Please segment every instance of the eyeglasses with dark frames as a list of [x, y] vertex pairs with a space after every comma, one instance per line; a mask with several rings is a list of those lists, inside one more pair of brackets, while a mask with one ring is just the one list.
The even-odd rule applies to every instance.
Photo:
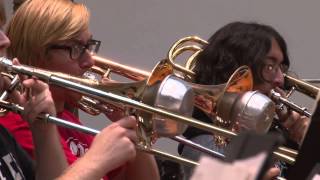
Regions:
[[61, 49], [69, 51], [69, 54], [71, 59], [75, 60], [79, 58], [84, 54], [87, 49], [91, 55], [98, 53], [101, 43], [101, 41], [92, 39], [88, 41], [87, 44], [83, 45], [79, 43], [74, 45], [52, 45], [48, 48], [53, 49]]
[[262, 74], [263, 78], [267, 81], [272, 81], [275, 77], [276, 79], [276, 76], [279, 70], [282, 72], [280, 73], [285, 73], [287, 72], [289, 68], [288, 65], [281, 63], [283, 64], [266, 63], [263, 66], [262, 70]]

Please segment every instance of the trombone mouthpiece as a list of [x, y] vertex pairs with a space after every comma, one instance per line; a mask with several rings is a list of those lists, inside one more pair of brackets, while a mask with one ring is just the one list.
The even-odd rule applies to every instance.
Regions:
[[273, 89], [271, 90], [269, 96], [270, 94], [271, 99], [278, 101], [279, 100], [281, 96], [280, 93], [277, 92]]

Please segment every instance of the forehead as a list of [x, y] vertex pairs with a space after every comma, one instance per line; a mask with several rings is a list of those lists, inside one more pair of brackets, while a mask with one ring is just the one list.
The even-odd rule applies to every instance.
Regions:
[[87, 44], [87, 43], [91, 38], [92, 40], [92, 34], [87, 30], [83, 32], [78, 36], [72, 39], [66, 41], [69, 41], [70, 43], [83, 44]]
[[283, 62], [283, 53], [278, 43], [275, 39], [272, 39], [271, 48], [268, 54], [267, 55], [266, 61], [268, 62], [279, 63], [279, 64]]

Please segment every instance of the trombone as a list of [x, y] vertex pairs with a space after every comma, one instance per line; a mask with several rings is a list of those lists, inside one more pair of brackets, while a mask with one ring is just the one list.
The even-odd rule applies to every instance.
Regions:
[[[171, 69], [176, 69], [180, 70], [180, 77], [189, 81], [193, 79], [194, 73], [192, 70], [194, 65], [196, 61], [196, 56], [202, 51], [201, 47], [207, 45], [208, 43], [200, 38], [196, 36], [189, 36], [179, 40], [175, 43], [173, 45], [170, 49], [168, 53], [167, 57], [164, 61], [169, 64], [174, 68]], [[151, 74], [148, 72], [126, 66], [98, 56], [93, 56], [94, 60], [96, 61], [96, 65], [108, 70], [103, 72], [115, 72], [121, 74], [127, 78], [135, 80], [147, 78]], [[178, 55], [179, 55], [186, 51], [190, 51], [194, 52], [189, 58], [185, 64], [186, 68], [175, 64], [174, 61]], [[295, 157], [297, 154], [297, 152], [288, 148], [280, 147], [274, 154], [277, 156], [283, 157], [283, 153], [291, 157]], [[295, 163], [294, 162], [294, 158], [290, 158], [284, 157], [285, 161], [291, 164]], [[185, 42], [186, 43], [191, 42], [189, 41], [197, 43], [197, 45], [190, 45], [190, 44], [183, 46]], [[179, 137], [175, 136], [174, 140], [182, 143], [186, 142], [181, 141]], [[131, 75], [137, 78], [137, 79], [130, 78]], [[227, 119], [231, 117], [225, 117], [221, 119]], [[203, 85], [200, 89], [205, 89]], [[205, 108], [200, 108], [203, 110], [206, 112]], [[202, 105], [200, 103], [194, 105]], [[245, 84], [245, 81], [241, 82]]]
[[[82, 84], [95, 84], [96, 82], [87, 79], [83, 79], [75, 77], [61, 73], [57, 73], [44, 70], [22, 65], [13, 65], [11, 61], [5, 58], [0, 58], [0, 64], [6, 67], [9, 71], [26, 75], [39, 77], [38, 78], [52, 84], [69, 89], [70, 89], [96, 99], [104, 103], [109, 103], [107, 102], [114, 101], [126, 104], [127, 106], [151, 113], [156, 114], [169, 119], [173, 119], [179, 122], [187, 124], [191, 126], [205, 130], [225, 137], [231, 138], [237, 136], [234, 132], [205, 123], [200, 122], [192, 118], [181, 116], [177, 114], [158, 108], [115, 94], [90, 87]], [[152, 138], [148, 138], [153, 134], [150, 132], [149, 136], [141, 141], [141, 146], [144, 146], [144, 148], [149, 149], [151, 145]], [[146, 131], [151, 129], [153, 131], [153, 127], [150, 126], [151, 121], [142, 121], [138, 117], [138, 124], [143, 124], [142, 129]], [[180, 157], [176, 157], [171, 155], [170, 159], [173, 160], [190, 165], [197, 165], [197, 164], [180, 159]], [[293, 158], [286, 158], [286, 160], [291, 161]], [[280, 158], [288, 157], [284, 154], [279, 153], [284, 156]], [[161, 155], [161, 152], [157, 153]]]
[[[208, 44], [206, 41], [196, 36], [190, 36], [180, 39], [172, 45], [165, 59], [161, 60], [151, 73], [114, 62], [108, 59], [96, 56], [93, 56], [96, 66], [92, 68], [92, 72], [100, 74], [103, 77], [109, 77], [111, 72], [119, 74], [133, 80], [138, 80], [153, 79], [154, 74], [168, 75], [173, 73], [183, 79], [189, 82], [195, 94], [194, 105], [203, 111], [212, 119], [219, 119], [213, 121], [217, 126], [229, 129], [237, 129], [233, 127], [238, 123], [239, 116], [234, 114], [239, 113], [231, 111], [231, 105], [234, 101], [235, 98], [231, 94], [235, 93], [242, 94], [238, 96], [246, 96], [246, 92], [252, 90], [253, 84], [252, 76], [251, 72], [247, 72], [246, 68], [241, 68], [232, 75], [231, 76], [226, 84], [214, 85], [202, 85], [190, 83], [194, 78], [195, 73], [192, 70], [195, 63], [197, 55], [202, 51], [202, 47]], [[247, 121], [243, 120], [244, 126], [249, 125], [245, 123], [254, 121], [262, 126], [258, 129], [255, 127], [255, 130], [265, 133], [270, 126], [273, 116], [274, 109], [273, 104], [269, 104], [267, 107], [263, 107], [267, 112], [265, 117], [250, 116], [247, 115], [251, 113], [253, 114], [257, 112], [250, 112], [245, 116], [240, 118], [246, 118]], [[188, 58], [184, 67], [176, 63], [175, 62], [178, 56], [185, 52], [192, 52], [191, 56]], [[224, 103], [229, 105], [225, 106], [224, 107]]]
[[[162, 60], [170, 69], [172, 73], [176, 69], [175, 73], [187, 81], [192, 81], [194, 77], [195, 73], [192, 71], [193, 67], [196, 62], [196, 56], [202, 51], [202, 47], [208, 44], [206, 41], [196, 36], [189, 36], [178, 40], [178, 41], [173, 44], [169, 51], [166, 59]], [[215, 89], [219, 89], [218, 92], [230, 91], [241, 92], [241, 90], [246, 91], [251, 90], [253, 82], [248, 79], [243, 78], [241, 82], [241, 86], [234, 86], [234, 88], [221, 87], [217, 88], [219, 86], [192, 86], [197, 96], [201, 98], [195, 99], [195, 106], [196, 106], [205, 112], [210, 116], [214, 116], [220, 112], [230, 112], [231, 107], [220, 109], [215, 109], [214, 105], [218, 104], [217, 103], [217, 99], [222, 94], [216, 93], [211, 93]], [[103, 68], [108, 70], [100, 71], [94, 71], [104, 77], [108, 77], [110, 72], [114, 72], [122, 75], [130, 79], [134, 80], [138, 80], [145, 79], [151, 75], [151, 73], [134, 68], [129, 67], [98, 56], [93, 56], [96, 65]], [[232, 113], [220, 113], [221, 117], [216, 125], [224, 127], [228, 127], [228, 129], [233, 129], [229, 126], [235, 121], [229, 120], [233, 118], [229, 115]], [[175, 60], [178, 56], [186, 51], [190, 51], [194, 53], [188, 58], [186, 63], [185, 68], [175, 63]], [[183, 143], [178, 137], [175, 137], [174, 140]], [[202, 106], [206, 104], [210, 104], [212, 106]], [[288, 149], [285, 149], [284, 152], [288, 153]], [[206, 98], [200, 97], [206, 94]], [[206, 100], [204, 102], [200, 100]], [[211, 113], [216, 111], [217, 113]], [[270, 122], [272, 119], [270, 117]], [[184, 44], [189, 43], [186, 45]]]
[[298, 91], [314, 99], [316, 98], [320, 90], [320, 88], [316, 86], [311, 84], [313, 82], [317, 82], [313, 79], [309, 80], [310, 79], [301, 80], [288, 73], [286, 73], [285, 75], [284, 73], [285, 86], [289, 88], [290, 88], [290, 90], [286, 97], [280, 97], [282, 96], [274, 91], [271, 92], [271, 98], [275, 100], [277, 102], [281, 103], [285, 105], [289, 108], [299, 113], [300, 114], [310, 118], [312, 114], [310, 113], [306, 107], [302, 107], [287, 99], [293, 94], [294, 91]]
[[[93, 85], [92, 84], [96, 85], [97, 82], [87, 79], [83, 79], [60, 73], [43, 70], [21, 65], [13, 65], [11, 61], [5, 58], [1, 58], [0, 63], [7, 67], [9, 71], [37, 77], [40, 79], [52, 84], [74, 90], [75, 91], [81, 93], [105, 103], [112, 101], [126, 104], [126, 106], [135, 108], [150, 113], [157, 114], [163, 117], [176, 120], [198, 128], [208, 131], [213, 133], [213, 132], [230, 137], [234, 136], [235, 133], [204, 123], [198, 121], [194, 119], [183, 116], [158, 108], [143, 103], [138, 101], [115, 94], [90, 87], [81, 84]], [[148, 138], [153, 135], [152, 122], [148, 121], [144, 121], [139, 118], [138, 124], [142, 124], [141, 128], [146, 132], [147, 136], [146, 135], [147, 139], [143, 141], [143, 145], [150, 148], [151, 144], [152, 138]], [[187, 100], [182, 102], [190, 102], [194, 98], [190, 94], [190, 92], [188, 92], [190, 97], [187, 96]], [[189, 104], [184, 104], [187, 108], [187, 112], [191, 112]], [[173, 84], [177, 84], [176, 80]]]
[[[111, 72], [116, 73], [133, 80], [144, 80], [149, 79], [151, 82], [160, 76], [165, 76], [170, 74], [174, 74], [189, 82], [193, 79], [195, 74], [192, 70], [193, 66], [196, 61], [196, 57], [202, 50], [202, 46], [208, 45], [206, 41], [196, 36], [189, 36], [180, 39], [172, 45], [165, 59], [161, 60], [151, 73], [114, 62], [97, 56], [92, 56], [95, 61], [95, 65], [90, 71], [100, 74], [103, 77], [109, 77]], [[253, 86], [253, 80], [251, 72], [247, 72], [246, 68], [241, 68], [234, 73], [226, 84], [216, 85], [202, 85], [190, 83], [195, 94], [194, 104], [198, 108], [205, 112], [211, 118], [221, 117], [218, 125], [224, 127], [231, 126], [235, 123], [231, 116], [231, 113], [223, 113], [228, 108], [219, 109], [219, 103], [221, 102], [219, 99], [229, 93], [236, 93], [243, 94], [248, 91], [251, 91]], [[176, 58], [183, 53], [189, 51], [193, 53], [187, 60], [185, 67], [175, 63]], [[261, 121], [271, 123], [273, 114], [269, 112], [268, 116], [262, 118]], [[190, 44], [185, 45], [186, 43]]]

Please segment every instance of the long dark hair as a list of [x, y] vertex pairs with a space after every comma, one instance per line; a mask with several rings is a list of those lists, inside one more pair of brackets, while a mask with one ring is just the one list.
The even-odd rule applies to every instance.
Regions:
[[273, 28], [271, 26], [255, 23], [234, 22], [229, 24], [228, 24], [220, 29], [214, 34], [211, 37], [208, 41], [209, 43], [199, 55], [196, 62], [194, 71], [196, 72], [195, 82], [201, 84], [218, 84], [225, 83], [235, 70], [242, 65], [248, 65], [251, 69], [253, 71], [255, 83], [261, 83], [263, 80], [261, 76], [261, 69], [263, 64], [263, 60], [271, 49], [272, 39], [275, 39], [282, 51], [284, 59], [283, 62], [288, 68], [290, 64], [288, 56], [286, 43], [280, 34]]

